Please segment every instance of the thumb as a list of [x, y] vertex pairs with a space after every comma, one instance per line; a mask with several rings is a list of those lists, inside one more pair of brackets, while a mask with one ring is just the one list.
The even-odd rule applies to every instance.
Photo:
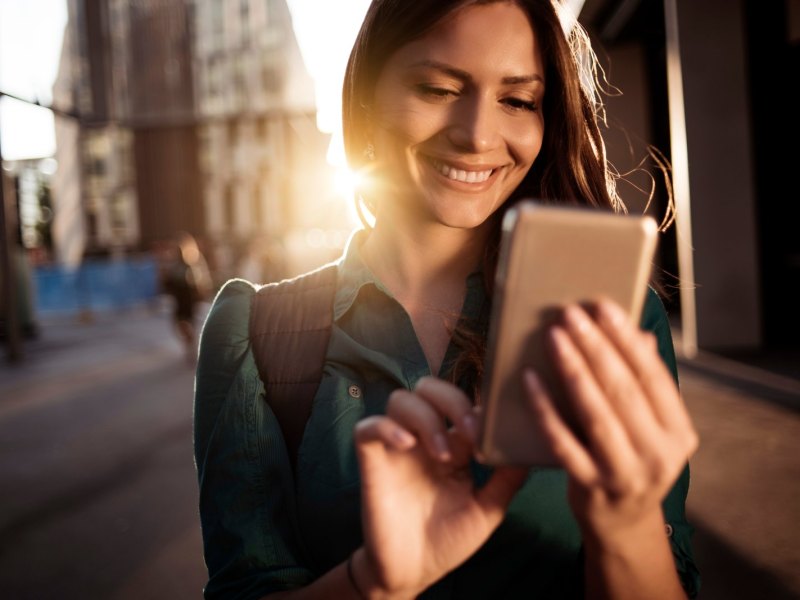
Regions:
[[505, 466], [496, 468], [487, 483], [477, 491], [476, 500], [487, 515], [492, 515], [499, 523], [504, 516], [507, 508], [516, 493], [525, 481], [527, 477], [529, 468]]

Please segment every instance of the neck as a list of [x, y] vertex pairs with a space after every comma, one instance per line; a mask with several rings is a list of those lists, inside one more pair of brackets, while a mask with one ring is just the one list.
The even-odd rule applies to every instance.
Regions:
[[366, 264], [402, 304], [459, 310], [465, 290], [465, 282], [468, 275], [478, 269], [482, 261], [489, 232], [489, 223], [477, 229], [467, 230], [448, 227], [438, 224], [418, 224], [414, 227], [407, 227], [378, 218], [374, 228], [362, 246], [362, 255]]

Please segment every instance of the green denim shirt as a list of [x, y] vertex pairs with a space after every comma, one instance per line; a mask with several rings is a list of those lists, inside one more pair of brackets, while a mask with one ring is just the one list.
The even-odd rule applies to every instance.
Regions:
[[[205, 598], [255, 599], [269, 593], [305, 585], [344, 560], [362, 543], [358, 469], [352, 435], [354, 424], [368, 415], [383, 413], [390, 392], [399, 387], [412, 388], [419, 379], [431, 373], [407, 312], [362, 262], [358, 250], [363, 234], [356, 234], [339, 262], [334, 307], [334, 320], [322, 378], [300, 446], [295, 479], [277, 421], [263, 397], [264, 391], [250, 349], [248, 330], [250, 303], [255, 287], [241, 280], [229, 281], [217, 295], [203, 330], [195, 387], [195, 455], [200, 491], [200, 514], [209, 580], [204, 590]], [[581, 536], [566, 499], [566, 475], [562, 469], [539, 469], [532, 472], [512, 502], [503, 523], [475, 555], [424, 593], [425, 599], [498, 598], [580, 598], [583, 594], [583, 562]], [[686, 521], [684, 507], [689, 484], [688, 465], [662, 504], [678, 573], [689, 596], [694, 597], [699, 589], [699, 574], [693, 561], [690, 539], [692, 528]], [[642, 327], [656, 333], [660, 354], [678, 380], [668, 318], [659, 297], [651, 289], [642, 316]], [[479, 273], [469, 277], [461, 319], [479, 320], [486, 297]], [[451, 343], [439, 375], [448, 372], [458, 351]], [[475, 464], [473, 471], [478, 485], [488, 474], [488, 468]]]

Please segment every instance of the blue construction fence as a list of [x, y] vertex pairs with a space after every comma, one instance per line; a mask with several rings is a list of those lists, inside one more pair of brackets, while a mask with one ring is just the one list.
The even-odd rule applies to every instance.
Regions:
[[121, 259], [87, 259], [76, 270], [69, 270], [59, 266], [38, 266], [33, 269], [33, 290], [35, 313], [42, 314], [74, 313], [85, 310], [111, 310], [132, 307], [154, 301], [160, 292], [158, 262], [152, 257], [134, 257]]

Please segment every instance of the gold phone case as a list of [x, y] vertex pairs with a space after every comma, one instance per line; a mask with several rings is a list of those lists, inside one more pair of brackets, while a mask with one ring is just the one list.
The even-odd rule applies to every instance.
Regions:
[[487, 345], [487, 363], [481, 393], [483, 415], [479, 453], [481, 462], [494, 465], [504, 464], [554, 466], [556, 461], [541, 440], [522, 384], [522, 371], [525, 366], [533, 367], [555, 397], [556, 403], [567, 421], [571, 421], [560, 392], [560, 383], [552, 371], [545, 346], [544, 333], [562, 305], [604, 296], [616, 301], [638, 323], [647, 291], [657, 239], [657, 225], [652, 217], [621, 215], [595, 209], [547, 206], [528, 200], [519, 203], [505, 214]]

